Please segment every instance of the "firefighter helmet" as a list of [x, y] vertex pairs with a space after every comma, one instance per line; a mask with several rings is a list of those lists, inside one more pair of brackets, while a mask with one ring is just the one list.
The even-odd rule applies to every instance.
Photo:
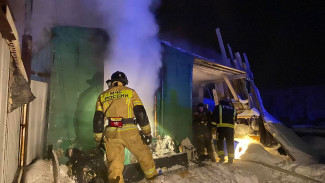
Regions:
[[123, 85], [127, 85], [128, 84], [128, 80], [126, 76], [123, 72], [118, 71], [114, 72], [111, 76], [111, 79], [106, 81], [106, 83], [117, 81], [119, 81], [123, 83]]

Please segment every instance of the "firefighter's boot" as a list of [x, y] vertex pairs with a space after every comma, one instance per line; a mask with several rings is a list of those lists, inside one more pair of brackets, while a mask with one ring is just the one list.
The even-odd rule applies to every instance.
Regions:
[[233, 158], [229, 158], [228, 160], [228, 164], [233, 164]]
[[223, 163], [225, 161], [224, 156], [220, 156], [220, 158], [219, 163]]

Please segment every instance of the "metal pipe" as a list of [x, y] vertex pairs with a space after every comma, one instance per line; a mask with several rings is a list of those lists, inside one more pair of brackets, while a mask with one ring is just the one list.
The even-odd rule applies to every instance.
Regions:
[[26, 165], [26, 161], [27, 147], [27, 141], [26, 143], [27, 135], [27, 123], [28, 113], [27, 115], [28, 108], [28, 104], [24, 104], [21, 110], [22, 110], [22, 114], [20, 126], [20, 141], [19, 139], [20, 145], [20, 149], [19, 166], [22, 167]]

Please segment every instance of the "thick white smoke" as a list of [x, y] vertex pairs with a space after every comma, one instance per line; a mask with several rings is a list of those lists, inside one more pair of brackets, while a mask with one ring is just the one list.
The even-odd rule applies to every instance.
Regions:
[[105, 76], [107, 80], [114, 71], [122, 71], [127, 75], [130, 87], [136, 90], [143, 102], [148, 114], [150, 121], [154, 122], [154, 98], [155, 92], [159, 84], [158, 79], [159, 68], [161, 67], [160, 43], [157, 36], [159, 29], [154, 16], [150, 10], [152, 0], [142, 0], [138, 1], [130, 0], [109, 0], [111, 1], [102, 0], [98, 7], [108, 20], [105, 23], [106, 29], [110, 37], [110, 40], [107, 60], [105, 64]]
[[[107, 52], [107, 59], [105, 65], [105, 81], [109, 78], [112, 73], [118, 70], [124, 72], [127, 76], [129, 80], [129, 86], [137, 91], [144, 104], [151, 122], [153, 122], [154, 100], [155, 91], [158, 86], [158, 75], [161, 64], [160, 43], [157, 36], [159, 29], [152, 12], [150, 11], [151, 3], [157, 3], [157, 0], [61, 0], [33, 0], [33, 11], [31, 19], [31, 33], [33, 37], [33, 53], [36, 54], [51, 40], [51, 29], [55, 26], [76, 26], [94, 28], [101, 28], [106, 29], [110, 38], [109, 45]], [[17, 17], [21, 27], [18, 33], [23, 34], [24, 14], [19, 12], [24, 12], [24, 0], [13, 0], [13, 5], [17, 13]]]

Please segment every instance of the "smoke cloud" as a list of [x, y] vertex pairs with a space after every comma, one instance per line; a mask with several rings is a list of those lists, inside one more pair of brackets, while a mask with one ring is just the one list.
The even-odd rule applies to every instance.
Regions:
[[[102, 28], [106, 30], [110, 38], [105, 65], [104, 81], [108, 80], [111, 74], [117, 70], [125, 73], [129, 80], [129, 87], [135, 89], [142, 100], [147, 111], [150, 121], [154, 122], [154, 98], [155, 92], [158, 86], [158, 75], [161, 64], [160, 43], [157, 36], [159, 28], [151, 11], [152, 5], [157, 5], [158, 1], [152, 0], [67, 0], [33, 0], [33, 12], [31, 17], [29, 34], [33, 35], [33, 54], [36, 55], [45, 46], [51, 41], [51, 29], [55, 26], [76, 26], [94, 28]], [[23, 35], [24, 13], [24, 0], [13, 0], [13, 7], [16, 14], [20, 35]]]
[[154, 1], [148, 0], [135, 1], [133, 0], [118, 0], [104, 1], [98, 4], [100, 8], [98, 9], [108, 18], [105, 22], [105, 27], [110, 37], [110, 41], [107, 60], [105, 64], [105, 75], [106, 79], [110, 78], [110, 75], [116, 71], [122, 71], [127, 75], [130, 87], [136, 90], [143, 102], [148, 114], [149, 119], [152, 123], [154, 120], [154, 98], [155, 92], [159, 84], [158, 79], [159, 68], [161, 67], [161, 62], [160, 43], [157, 36], [159, 29], [154, 16], [150, 10], [151, 4]]

